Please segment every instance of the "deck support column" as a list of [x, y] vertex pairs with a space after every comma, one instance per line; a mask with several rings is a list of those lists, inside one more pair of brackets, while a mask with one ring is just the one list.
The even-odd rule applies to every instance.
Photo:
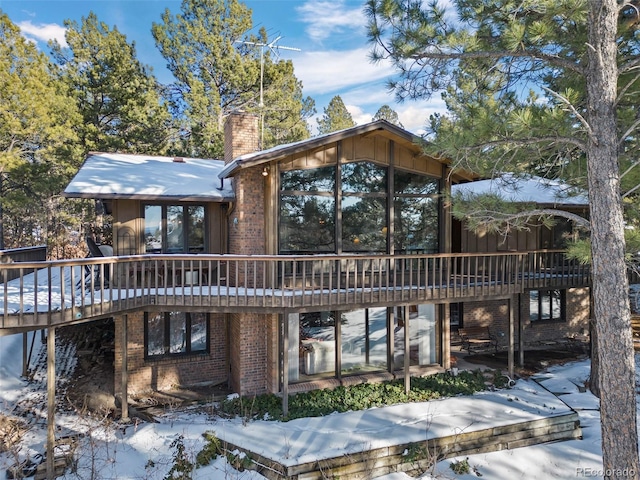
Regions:
[[24, 332], [22, 336], [22, 377], [25, 378], [28, 376], [28, 358], [27, 354], [28, 346], [28, 336], [29, 332]]
[[519, 352], [519, 365], [522, 369], [524, 366], [524, 347], [525, 343], [524, 338], [524, 325], [522, 321], [521, 311], [522, 299], [522, 295], [518, 293], [516, 304], [518, 309], [517, 312], [518, 332]]
[[46, 474], [48, 480], [53, 480], [55, 477], [54, 446], [55, 448], [55, 394], [56, 390], [55, 381], [56, 374], [55, 369], [55, 327], [49, 327], [47, 338], [47, 436], [46, 459]]
[[507, 302], [509, 313], [509, 329], [508, 336], [509, 334], [508, 342], [509, 340], [508, 351], [508, 374], [510, 378], [514, 378], [514, 361], [515, 339], [515, 324], [514, 295], [507, 300]]
[[289, 354], [288, 356], [289, 348], [289, 323], [288, 312], [286, 309], [281, 316], [281, 331], [283, 332], [282, 356], [282, 409], [284, 418], [288, 415], [288, 403], [289, 381]]
[[124, 314], [122, 317], [122, 354], [121, 377], [121, 422], [126, 423], [130, 421], [129, 415], [128, 398], [128, 315]]
[[441, 353], [442, 357], [441, 361], [443, 369], [448, 370], [451, 368], [451, 351], [450, 318], [450, 311], [449, 304], [440, 304], [436, 306], [435, 312], [437, 317], [436, 322], [440, 325], [441, 337]]
[[410, 340], [409, 317], [409, 307], [405, 304], [402, 308], [402, 312], [404, 323], [404, 376], [405, 394], [409, 395], [410, 389]]

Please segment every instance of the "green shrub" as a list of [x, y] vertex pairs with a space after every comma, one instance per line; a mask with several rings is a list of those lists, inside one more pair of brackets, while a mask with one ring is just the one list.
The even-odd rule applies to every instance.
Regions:
[[[283, 418], [281, 397], [273, 394], [265, 394], [252, 397], [241, 397], [223, 401], [220, 406], [220, 412], [232, 416], [240, 416], [249, 420], [260, 419], [287, 420], [305, 417], [323, 416], [336, 412], [353, 411], [402, 403], [426, 401], [439, 398], [460, 395], [469, 395], [487, 389], [486, 380], [482, 372], [478, 370], [473, 372], [463, 371], [455, 376], [444, 373], [423, 377], [412, 378], [410, 391], [406, 395], [403, 380], [396, 380], [380, 383], [365, 383], [347, 387], [341, 386], [334, 389], [324, 389], [296, 394], [289, 397], [289, 415]], [[498, 379], [498, 373], [493, 377]]]

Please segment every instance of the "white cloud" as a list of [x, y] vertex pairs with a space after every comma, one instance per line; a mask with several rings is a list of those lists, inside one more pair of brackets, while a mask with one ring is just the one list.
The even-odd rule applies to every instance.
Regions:
[[315, 41], [321, 41], [326, 39], [337, 33], [351, 32], [355, 31], [354, 26], [359, 26], [363, 28], [366, 22], [362, 9], [362, 5], [358, 2], [357, 7], [348, 8], [344, 0], [335, 1], [317, 0], [310, 0], [295, 9], [300, 15], [300, 20], [308, 25], [306, 29], [307, 34]]
[[302, 81], [304, 90], [306, 95], [324, 94], [343, 90], [350, 87], [386, 78], [395, 72], [392, 68], [384, 64], [374, 64], [369, 61], [367, 48], [359, 48], [357, 49], [341, 51], [333, 50], [309, 52], [303, 54], [294, 60], [295, 71], [296, 77]]
[[34, 24], [30, 21], [24, 21], [17, 24], [24, 36], [30, 40], [46, 42], [50, 40], [57, 40], [62, 47], [66, 47], [65, 34], [66, 30], [64, 27], [54, 23], [52, 24]]

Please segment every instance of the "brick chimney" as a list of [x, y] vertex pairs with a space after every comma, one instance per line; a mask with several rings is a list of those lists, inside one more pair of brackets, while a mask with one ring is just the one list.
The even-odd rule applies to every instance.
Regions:
[[[267, 389], [267, 379], [272, 377], [272, 382], [276, 382], [277, 375], [269, 372], [266, 361], [269, 349], [269, 339], [278, 337], [271, 330], [276, 323], [270, 320], [271, 316], [252, 313], [239, 312], [232, 314], [229, 332], [230, 370], [229, 384], [234, 391], [244, 395], [265, 393]], [[262, 166], [238, 169], [233, 177], [235, 197], [235, 202], [228, 216], [228, 254], [265, 255], [266, 244], [265, 237], [265, 179], [262, 175]], [[224, 128], [224, 160], [226, 165], [238, 157], [259, 150], [259, 118], [255, 115], [244, 113], [235, 113], [228, 116]], [[262, 285], [263, 272], [261, 268], [257, 267], [259, 271], [254, 271], [255, 266], [250, 263], [246, 266], [241, 264], [228, 273], [227, 278], [228, 284], [250, 288], [254, 278], [258, 285]]]
[[252, 114], [240, 112], [230, 114], [227, 118], [224, 127], [224, 158], [225, 164], [229, 164], [234, 159], [239, 156], [259, 150], [259, 116]]

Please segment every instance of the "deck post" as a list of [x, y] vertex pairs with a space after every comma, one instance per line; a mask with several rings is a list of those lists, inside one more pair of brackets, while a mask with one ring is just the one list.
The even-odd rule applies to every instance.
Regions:
[[55, 394], [56, 390], [55, 381], [55, 327], [49, 327], [47, 338], [47, 436], [46, 459], [46, 474], [48, 480], [53, 480], [55, 477], [54, 446], [55, 448]]
[[124, 314], [122, 317], [122, 354], [121, 377], [121, 422], [126, 423], [130, 422], [128, 403], [128, 315]]
[[289, 361], [288, 357], [289, 345], [289, 323], [288, 312], [286, 309], [280, 317], [282, 324], [281, 328], [283, 333], [282, 348], [282, 409], [284, 418], [288, 415], [288, 403], [289, 381]]
[[409, 317], [409, 308], [407, 304], [402, 307], [402, 312], [404, 324], [404, 378], [405, 394], [409, 395], [410, 389], [410, 340]]
[[29, 332], [24, 332], [22, 336], [22, 378], [26, 378], [28, 374], [28, 358], [27, 354], [28, 346], [28, 336]]
[[508, 336], [509, 334], [508, 357], [508, 374], [511, 379], [514, 375], [514, 360], [515, 338], [515, 329], [514, 300], [514, 296], [510, 296], [507, 302], [509, 313], [509, 329]]
[[522, 321], [521, 308], [522, 294], [517, 294], [517, 318], [518, 324], [519, 360], [519, 365], [521, 368], [524, 367], [524, 347], [525, 343], [524, 338], [524, 325]]
[[436, 321], [440, 326], [441, 336], [441, 342], [442, 366], [445, 370], [449, 370], [451, 367], [451, 339], [450, 316], [450, 304], [439, 304], [435, 310], [437, 316]]

